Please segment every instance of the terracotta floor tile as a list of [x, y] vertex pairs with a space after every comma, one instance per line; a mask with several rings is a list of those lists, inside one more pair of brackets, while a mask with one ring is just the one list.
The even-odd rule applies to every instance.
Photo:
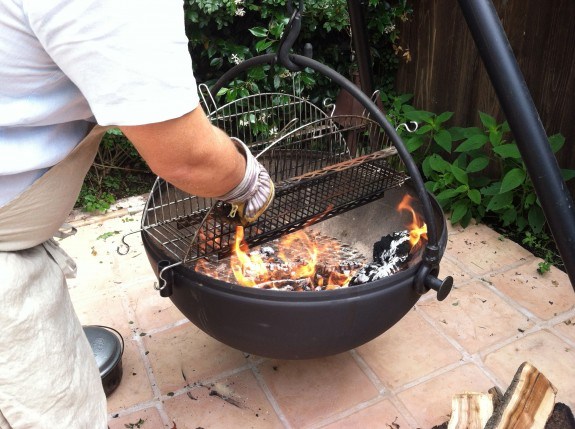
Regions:
[[469, 271], [474, 274], [481, 275], [493, 271], [499, 270], [509, 265], [517, 263], [524, 259], [531, 257], [531, 253], [521, 247], [517, 244], [503, 237], [498, 233], [483, 225], [470, 226], [463, 231], [455, 235], [448, 238], [447, 248], [446, 252], [452, 257], [457, 259], [459, 263], [464, 264]]
[[504, 347], [485, 356], [484, 361], [487, 367], [495, 374], [502, 385], [507, 388], [519, 366], [525, 361], [529, 362], [545, 375], [558, 390], [557, 401], [566, 403], [573, 409], [575, 405], [575, 349], [567, 344], [551, 333], [546, 331], [540, 331], [520, 339]]
[[322, 427], [322, 429], [348, 429], [353, 428], [386, 429], [394, 428], [401, 429], [410, 429], [411, 427], [393, 404], [388, 400], [382, 400], [382, 401], [356, 412], [329, 425]]
[[443, 338], [415, 311], [411, 311], [394, 326], [376, 339], [356, 349], [357, 352], [385, 385], [392, 389], [396, 389], [405, 384], [446, 366], [456, 362], [461, 358], [461, 354]]
[[495, 384], [475, 365], [467, 364], [449, 371], [426, 382], [410, 388], [400, 393], [398, 397], [414, 417], [421, 428], [427, 429], [443, 423], [448, 420], [451, 410], [451, 402], [453, 395], [464, 392], [485, 392]]
[[349, 352], [322, 359], [295, 361], [284, 361], [278, 360], [264, 361], [259, 367], [260, 372], [282, 411], [292, 427], [300, 429], [307, 427], [365, 401], [372, 399], [378, 395], [378, 391], [362, 371]]
[[446, 255], [441, 259], [440, 266], [439, 278], [442, 279], [448, 276], [453, 277], [454, 285], [457, 286], [468, 281], [472, 278], [472, 275], [468, 273], [462, 268], [453, 261], [450, 256]]
[[221, 380], [206, 387], [198, 387], [164, 402], [164, 406], [170, 420], [174, 422], [178, 429], [195, 429], [199, 428], [214, 429], [242, 428], [265, 429], [283, 428], [284, 427], [249, 369], [231, 377]]
[[575, 342], [575, 317], [570, 317], [572, 318], [568, 318], [554, 326], [554, 329], [558, 331], [569, 338], [574, 342]]
[[108, 424], [110, 429], [123, 429], [130, 428], [153, 429], [168, 428], [171, 426], [165, 426], [163, 423], [157, 408], [145, 408], [147, 409], [140, 410], [121, 417], [113, 418], [109, 419]]
[[507, 295], [541, 319], [547, 320], [571, 309], [575, 308], [575, 295], [567, 274], [557, 268], [553, 268], [542, 276], [537, 270], [540, 259], [536, 259], [524, 265], [496, 275], [491, 276], [487, 279], [499, 290]]
[[224, 372], [238, 368], [246, 364], [246, 358], [243, 353], [225, 345], [208, 336], [190, 322], [175, 328], [149, 336], [144, 336], [144, 341], [157, 383], [162, 393], [166, 394], [197, 382], [212, 378]]
[[159, 292], [155, 290], [153, 286], [154, 283], [151, 277], [147, 279], [130, 285], [125, 288], [131, 309], [134, 311], [138, 326], [144, 332], [155, 329], [186, 319], [169, 298], [165, 298], [160, 296]]
[[432, 300], [419, 304], [418, 308], [428, 314], [437, 321], [440, 328], [464, 347], [466, 351], [472, 354], [491, 345], [515, 335], [520, 335], [519, 329], [524, 330], [534, 325], [528, 318], [520, 313], [478, 281], [474, 281], [462, 287], [454, 289], [445, 301], [440, 302]]
[[110, 288], [105, 290], [91, 291], [89, 286], [87, 287], [69, 289], [70, 294], [74, 308], [82, 325], [102, 325], [111, 327], [121, 333], [124, 338], [130, 338], [132, 334], [128, 316], [127, 316], [123, 300], [123, 291], [118, 287], [114, 289]]
[[122, 358], [123, 375], [119, 386], [108, 398], [108, 412], [112, 413], [152, 399], [153, 393], [146, 370], [141, 358], [139, 350], [135, 341], [125, 341], [125, 349]]

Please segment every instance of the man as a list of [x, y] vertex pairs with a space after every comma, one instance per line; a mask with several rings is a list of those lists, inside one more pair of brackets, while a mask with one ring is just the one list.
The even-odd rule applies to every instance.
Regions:
[[273, 187], [268, 174], [243, 145], [212, 126], [200, 107], [184, 32], [182, 4], [176, 0], [0, 0], [0, 429], [106, 428], [106, 402], [92, 352], [71, 304], [63, 274], [70, 264], [69, 258], [50, 239], [64, 221], [76, 199], [85, 174], [90, 167], [105, 126], [118, 126], [132, 142], [154, 172], [185, 191], [201, 196], [214, 197], [240, 205], [246, 218], [255, 219], [268, 205], [273, 195]]

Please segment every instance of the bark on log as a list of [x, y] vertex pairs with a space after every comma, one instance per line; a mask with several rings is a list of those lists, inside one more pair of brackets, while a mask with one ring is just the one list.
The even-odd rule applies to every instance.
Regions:
[[500, 405], [486, 424], [485, 429], [543, 429], [554, 407], [557, 390], [544, 375], [528, 362], [524, 362], [517, 371], [511, 384], [505, 393]]

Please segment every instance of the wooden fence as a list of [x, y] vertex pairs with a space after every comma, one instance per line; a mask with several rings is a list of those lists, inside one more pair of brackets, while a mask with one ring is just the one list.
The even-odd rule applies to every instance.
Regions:
[[[401, 93], [414, 93], [413, 105], [419, 109], [440, 113], [446, 111], [455, 112], [450, 124], [461, 126], [479, 125], [478, 111], [486, 112], [500, 120], [504, 118], [494, 91], [458, 4], [457, 0], [412, 0], [414, 11], [412, 18], [402, 25], [400, 46], [410, 52], [411, 62], [402, 62], [398, 71], [397, 88]], [[561, 168], [575, 168], [575, 0], [493, 0], [536, 106], [547, 134], [562, 133], [566, 139], [565, 147], [557, 154]], [[574, 195], [575, 179], [569, 183], [569, 188]]]

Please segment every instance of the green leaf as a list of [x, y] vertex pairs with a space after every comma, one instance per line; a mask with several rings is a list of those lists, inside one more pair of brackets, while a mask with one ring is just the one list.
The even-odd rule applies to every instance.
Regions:
[[536, 234], [541, 232], [545, 223], [545, 218], [543, 210], [538, 205], [533, 205], [528, 213], [528, 219], [529, 225], [533, 231]]
[[524, 204], [524, 208], [526, 209], [528, 208], [536, 202], [537, 198], [535, 193], [530, 193], [525, 197]]
[[252, 33], [254, 36], [262, 38], [267, 36], [268, 32], [268, 31], [266, 28], [262, 27], [254, 27], [249, 29], [250, 33]]
[[436, 125], [439, 125], [447, 121], [453, 116], [453, 112], [445, 112], [443, 113], [442, 113], [436, 117], [435, 122]]
[[513, 192], [506, 192], [502, 193], [496, 195], [492, 197], [487, 206], [487, 211], [498, 211], [511, 205], [513, 201]]
[[498, 195], [500, 192], [501, 182], [497, 182], [492, 184], [481, 189], [481, 193], [486, 196], [491, 196]]
[[430, 125], [425, 125], [420, 127], [419, 127], [416, 132], [416, 134], [421, 135], [425, 134], [433, 130], [433, 127]]
[[429, 123], [434, 115], [433, 113], [425, 111], [413, 110], [414, 111], [406, 112], [405, 114], [406, 118], [413, 121], [421, 122], [425, 122]]
[[457, 223], [467, 214], [468, 210], [468, 206], [466, 201], [462, 200], [460, 200], [453, 205], [452, 209], [451, 218], [451, 222], [453, 223]]
[[457, 189], [447, 189], [443, 191], [436, 195], [437, 200], [447, 200], [451, 199], [456, 196], [461, 194], [462, 192], [459, 188]]
[[260, 40], [255, 44], [255, 48], [258, 53], [262, 52], [264, 51], [274, 43], [274, 41], [268, 40]]
[[469, 164], [466, 169], [467, 172], [470, 173], [478, 172], [486, 168], [489, 164], [489, 158], [487, 157], [480, 157], [472, 160]]
[[449, 153], [451, 153], [452, 145], [452, 138], [450, 134], [447, 130], [440, 130], [439, 132], [434, 135], [434, 141], [442, 148]]
[[502, 181], [500, 192], [505, 193], [514, 189], [518, 187], [524, 183], [526, 178], [526, 174], [525, 171], [519, 168], [515, 168], [506, 173]]
[[455, 152], [466, 152], [479, 149], [485, 145], [488, 141], [487, 135], [483, 134], [476, 134], [468, 138], [456, 147]]
[[504, 144], [493, 148], [492, 150], [497, 154], [503, 158], [521, 159], [521, 156], [517, 146], [514, 142], [510, 144]]
[[481, 112], [479, 112], [480, 119], [482, 123], [486, 128], [490, 130], [497, 127], [497, 123], [495, 119], [491, 116], [485, 113]]
[[443, 159], [442, 157], [436, 154], [434, 154], [428, 158], [429, 165], [432, 170], [442, 173], [447, 171], [451, 168], [451, 164]]
[[476, 189], [470, 189], [467, 194], [470, 200], [476, 204], [480, 204], [481, 202], [481, 193]]
[[573, 179], [575, 176], [575, 170], [573, 169], [561, 169], [561, 174], [564, 181], [567, 181]]
[[450, 165], [450, 169], [456, 180], [460, 183], [467, 185], [469, 182], [467, 173], [462, 169], [454, 165]]
[[410, 153], [414, 152], [418, 149], [423, 145], [424, 141], [422, 137], [417, 135], [414, 135], [406, 141], [406, 147]]
[[557, 153], [563, 146], [565, 142], [565, 138], [560, 134], [556, 134], [554, 135], [549, 137], [549, 142], [551, 146], [553, 153]]
[[506, 226], [510, 225], [516, 221], [517, 217], [517, 212], [515, 208], [511, 208], [507, 210], [506, 210], [500, 217], [503, 222], [504, 226]]

